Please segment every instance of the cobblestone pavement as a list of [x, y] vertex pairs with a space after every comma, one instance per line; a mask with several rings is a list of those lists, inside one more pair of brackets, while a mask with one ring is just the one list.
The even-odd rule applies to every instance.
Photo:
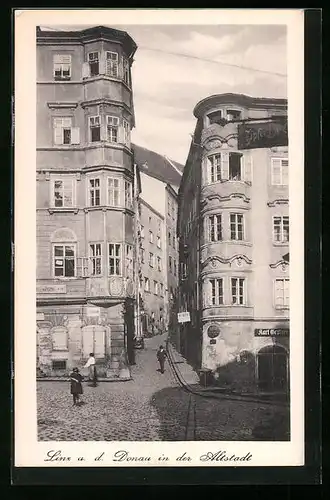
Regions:
[[[41, 381], [37, 385], [38, 419], [38, 439], [44, 441], [127, 441], [192, 440], [253, 440], [253, 430], [259, 423], [268, 419], [286, 417], [285, 409], [278, 407], [241, 401], [217, 400], [191, 396], [178, 386], [168, 364], [163, 375], [157, 371], [158, 365], [156, 357], [156, 351], [161, 343], [165, 344], [164, 337], [155, 337], [146, 341], [146, 348], [136, 353], [136, 365], [132, 367], [133, 380], [125, 382], [100, 382], [97, 388], [90, 387], [84, 382], [83, 404], [77, 407], [73, 406], [68, 382], [53, 382]], [[188, 419], [190, 429], [188, 433], [186, 431]]]

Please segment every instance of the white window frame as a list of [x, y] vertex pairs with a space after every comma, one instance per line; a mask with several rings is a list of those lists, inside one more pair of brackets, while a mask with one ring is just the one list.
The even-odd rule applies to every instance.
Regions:
[[[103, 246], [102, 242], [93, 242], [88, 245], [89, 250], [90, 270], [90, 276], [102, 276], [103, 274]], [[94, 272], [94, 268], [96, 271], [99, 265], [100, 272]], [[97, 253], [97, 248], [99, 248], [101, 253]]]
[[128, 59], [124, 57], [123, 60], [123, 79], [127, 86], [130, 87], [130, 66], [129, 61]]
[[[53, 242], [52, 245], [52, 276], [56, 279], [75, 279], [77, 276], [77, 244], [73, 242]], [[72, 258], [69, 259], [74, 261], [74, 275], [72, 276], [56, 276], [55, 273], [55, 260], [61, 260], [65, 261], [65, 247], [73, 247], [74, 251], [74, 255], [72, 260]], [[55, 252], [55, 247], [62, 247], [63, 249], [63, 256], [57, 256], [57, 258], [56, 259]], [[63, 263], [63, 269], [65, 272], [65, 263]]]
[[148, 264], [149, 262], [149, 267], [154, 268], [155, 261], [154, 260], [154, 254], [153, 252], [149, 252], [149, 257]]
[[133, 187], [132, 182], [126, 179], [125, 178], [124, 183], [125, 207], [131, 209], [133, 208]]
[[[51, 178], [51, 184], [50, 182], [51, 191], [50, 195], [51, 203], [51, 207], [57, 209], [74, 208], [76, 205], [76, 179], [72, 177], [64, 176], [65, 175], [61, 176], [55, 176]], [[72, 205], [68, 205], [65, 203], [64, 190], [64, 185], [62, 188], [62, 200], [63, 204], [60, 206], [56, 206], [55, 201], [55, 183], [57, 182], [61, 182], [63, 183], [67, 181], [71, 182]]]
[[[89, 76], [91, 77], [95, 77], [100, 75], [100, 51], [92, 51], [87, 54], [87, 59], [89, 70]], [[98, 71], [97, 73], [92, 75], [91, 70], [91, 65], [94, 60], [90, 59], [90, 55], [93, 54], [97, 54], [98, 67]]]
[[[53, 117], [53, 124], [54, 144], [57, 145], [63, 145], [68, 146], [72, 144], [72, 131], [74, 127], [72, 125], [72, 116], [68, 116], [64, 117]], [[69, 142], [65, 142], [65, 135], [64, 131], [66, 130], [70, 130], [70, 140]]]
[[157, 268], [160, 273], [162, 270], [162, 260], [160, 256], [157, 256]]
[[[207, 220], [208, 228], [208, 238], [209, 242], [215, 242], [222, 241], [223, 239], [223, 220], [222, 213], [216, 213], [218, 214], [213, 214], [209, 216], [208, 217], [208, 222]], [[217, 217], [220, 217], [220, 236], [219, 238], [218, 224]], [[214, 235], [214, 239], [212, 239], [212, 230], [213, 228]]]
[[[119, 76], [119, 56], [117, 52], [109, 51], [105, 51], [105, 74], [109, 77], [114, 78], [118, 78]], [[112, 57], [108, 57], [108, 55], [115, 56], [114, 58]]]
[[[229, 289], [231, 301], [231, 305], [236, 307], [237, 306], [246, 306], [247, 302], [247, 280], [245, 277], [239, 276], [230, 276], [229, 279], [229, 283], [230, 291]], [[238, 298], [240, 298], [239, 287], [240, 289], [239, 283], [241, 279], [243, 282], [243, 296], [242, 294], [243, 301], [242, 303], [233, 301], [232, 286], [232, 280], [237, 280], [238, 282]]]
[[[232, 241], [244, 241], [245, 239], [245, 214], [238, 212], [230, 212], [229, 215], [229, 220], [230, 240]], [[242, 217], [242, 237], [241, 239], [237, 237], [239, 233], [238, 230], [238, 226], [237, 217], [238, 215]], [[235, 215], [235, 238], [232, 238], [231, 223], [231, 216], [234, 215]]]
[[148, 277], [145, 277], [144, 280], [144, 291], [146, 292], [150, 292], [150, 281]]
[[157, 237], [157, 248], [161, 249], [161, 238], [158, 234]]
[[[274, 186], [288, 186], [289, 180], [289, 162], [287, 157], [279, 157], [281, 156], [275, 157], [276, 156], [272, 157], [271, 158], [271, 184]], [[280, 182], [275, 182], [275, 176], [276, 178], [274, 171], [275, 168], [279, 168], [279, 174]], [[287, 169], [286, 175], [283, 175], [283, 169]], [[286, 176], [288, 182], [283, 182], [283, 180]], [[275, 162], [280, 162], [280, 165], [275, 166]], [[283, 166], [283, 162], [287, 162], [287, 166]]]
[[155, 295], [159, 295], [159, 291], [158, 287], [159, 285], [157, 281], [155, 279], [154, 282], [154, 293]]
[[[272, 218], [272, 224], [273, 242], [279, 244], [289, 244], [290, 232], [290, 230], [289, 215], [273, 215]], [[280, 219], [280, 226], [279, 224], [280, 230], [280, 240], [276, 239], [275, 224], [275, 219]], [[287, 219], [288, 225], [288, 234], [287, 232], [288, 237], [286, 240], [284, 237], [285, 233], [284, 228], [284, 219]]]
[[129, 244], [125, 244], [126, 268], [126, 276], [128, 277], [132, 277], [133, 275], [133, 245]]
[[145, 237], [144, 229], [144, 225], [141, 224], [140, 235], [141, 233], [141, 238], [144, 239]]
[[[106, 120], [107, 132], [106, 136], [107, 138], [107, 142], [112, 143], [118, 143], [119, 141], [119, 117], [110, 115], [106, 115]], [[115, 135], [115, 140], [114, 141], [113, 135]], [[115, 130], [115, 134], [114, 133]]]
[[[290, 278], [278, 277], [274, 279], [273, 286], [273, 294], [274, 308], [277, 309], [289, 309], [290, 305]], [[283, 283], [283, 304], [278, 304], [277, 301], [277, 294], [276, 296], [277, 288], [277, 282], [279, 282], [280, 281], [284, 282]], [[285, 303], [285, 289], [284, 284], [286, 281], [289, 285], [289, 288], [287, 300], [287, 303]]]
[[124, 137], [123, 136], [124, 141], [124, 144], [128, 146], [130, 145], [130, 135], [131, 131], [130, 129], [130, 125], [129, 121], [123, 118], [123, 131]]
[[[101, 142], [101, 116], [99, 115], [88, 116], [89, 139], [89, 142], [92, 143], [96, 143]], [[92, 141], [92, 128], [99, 128], [100, 137], [98, 141]]]
[[[88, 176], [87, 179], [87, 183], [88, 183], [87, 187], [88, 191], [88, 206], [93, 207], [97, 207], [101, 206], [102, 200], [102, 180], [100, 176]], [[95, 204], [95, 199], [96, 199], [95, 195], [96, 191], [99, 191], [99, 204]], [[95, 181], [98, 180], [100, 185], [96, 186], [91, 186], [91, 181]], [[94, 194], [94, 202], [92, 205], [92, 191]]]
[[[210, 278], [209, 280], [210, 294], [210, 301], [209, 305], [212, 306], [221, 306], [225, 304], [225, 282], [223, 277], [219, 278]], [[219, 292], [219, 286], [221, 282], [221, 286], [222, 296]], [[213, 282], [214, 284], [214, 296], [213, 293]], [[222, 299], [220, 302], [220, 298]]]
[[[218, 152], [220, 153], [213, 153], [208, 155], [206, 159], [207, 163], [208, 178], [210, 183], [214, 183], [221, 182], [222, 180], [222, 156], [221, 158], [222, 153]], [[213, 159], [218, 158], [217, 163], [213, 163]]]
[[[230, 119], [228, 119], [228, 114], [231, 114], [229, 113], [227, 112], [230, 111], [239, 112], [240, 114], [240, 118], [237, 119], [241, 119], [242, 117], [242, 110], [239, 109], [234, 107], [229, 107], [231, 108], [226, 108], [225, 111], [226, 120], [229, 121], [233, 121]], [[235, 120], [238, 118], [233, 119]]]
[[206, 114], [205, 121], [206, 121], [205, 126], [208, 127], [215, 124], [216, 122], [211, 123], [210, 120], [209, 115], [211, 115], [215, 113], [219, 113], [220, 115], [220, 119], [224, 119], [224, 109], [222, 108], [218, 109], [215, 109], [211, 110]]
[[[71, 80], [72, 64], [72, 58], [71, 54], [54, 54], [53, 57], [53, 76], [56, 82], [57, 81], [67, 81]], [[65, 66], [69, 71], [69, 75], [67, 76], [63, 76], [64, 68]], [[56, 76], [56, 67], [59, 67], [61, 72], [61, 76]], [[66, 59], [69, 62], [65, 62]]]
[[[121, 179], [118, 177], [112, 176], [108, 176], [107, 179], [107, 204], [108, 206], [117, 207], [121, 206]], [[117, 193], [117, 203], [115, 203], [115, 193]], [[116, 183], [119, 185], [115, 186], [115, 184]]]
[[[115, 243], [109, 242], [108, 243], [108, 276], [122, 276], [123, 271], [122, 269], [123, 265], [122, 252], [122, 245], [123, 244], [114, 242]], [[118, 269], [118, 274], [117, 272], [111, 273], [110, 259], [113, 259], [114, 266], [113, 264], [114, 271]], [[113, 250], [115, 251], [117, 246], [118, 248], [119, 246], [119, 255], [116, 255], [116, 252], [111, 252], [111, 246], [113, 246]], [[119, 264], [117, 267], [117, 262], [119, 262]]]
[[154, 238], [153, 231], [151, 230], [149, 230], [149, 241], [152, 245], [154, 242]]

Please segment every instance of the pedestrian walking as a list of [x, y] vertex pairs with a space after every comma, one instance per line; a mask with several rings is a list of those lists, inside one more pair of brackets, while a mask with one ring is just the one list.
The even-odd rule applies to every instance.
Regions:
[[98, 386], [97, 385], [97, 376], [96, 363], [94, 355], [94, 353], [90, 353], [89, 356], [89, 358], [86, 363], [84, 367], [85, 368], [89, 368], [89, 380], [91, 381], [91, 385], [94, 387]]
[[80, 395], [83, 394], [83, 389], [82, 384], [83, 378], [81, 374], [79, 372], [78, 368], [73, 368], [73, 370], [71, 374], [70, 375], [71, 389], [71, 393], [73, 397], [73, 405], [78, 405], [80, 401]]
[[157, 350], [157, 357], [160, 367], [160, 371], [163, 375], [164, 372], [165, 358], [166, 360], [167, 354], [165, 350], [162, 345], [159, 348], [158, 352]]

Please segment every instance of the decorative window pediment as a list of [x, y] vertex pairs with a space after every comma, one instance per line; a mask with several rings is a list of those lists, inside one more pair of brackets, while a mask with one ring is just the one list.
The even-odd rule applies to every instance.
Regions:
[[58, 229], [53, 233], [51, 237], [51, 241], [53, 242], [60, 241], [58, 242], [66, 241], [64, 242], [71, 241], [77, 241], [77, 238], [75, 234], [71, 229], [67, 228], [62, 228]]
[[281, 267], [281, 269], [284, 273], [285, 272], [287, 271], [289, 266], [289, 262], [283, 259], [280, 260], [274, 263], [270, 264], [270, 268], [275, 269], [279, 267]]

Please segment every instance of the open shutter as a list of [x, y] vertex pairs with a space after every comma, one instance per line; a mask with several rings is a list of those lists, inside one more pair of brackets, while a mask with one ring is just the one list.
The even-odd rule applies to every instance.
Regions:
[[125, 137], [124, 128], [123, 126], [119, 126], [118, 129], [118, 141], [120, 144], [124, 144], [125, 142]]
[[103, 75], [104, 74], [106, 73], [106, 54], [105, 52], [101, 52], [100, 54], [99, 65], [99, 74]]
[[71, 130], [71, 144], [80, 144], [80, 128], [78, 127], [73, 127]]
[[221, 152], [221, 179], [224, 180], [228, 180], [229, 178], [229, 153], [227, 152]]
[[252, 156], [250, 152], [246, 152], [241, 158], [241, 163], [243, 180], [246, 182], [252, 183]]
[[85, 79], [83, 78], [88, 78], [90, 75], [90, 69], [89, 64], [88, 62], [84, 62], [82, 66], [82, 78]]
[[100, 117], [100, 137], [101, 141], [106, 141], [107, 139], [107, 126], [106, 119], [105, 121], [103, 116], [101, 120], [101, 115]]
[[62, 144], [63, 135], [62, 130], [62, 119], [59, 119], [55, 118], [53, 123], [54, 129], [54, 142], [57, 146], [58, 145]]
[[118, 76], [120, 79], [124, 79], [124, 57], [122, 56], [120, 57], [119, 58], [119, 62], [118, 60], [119, 68], [118, 67], [119, 72]]

